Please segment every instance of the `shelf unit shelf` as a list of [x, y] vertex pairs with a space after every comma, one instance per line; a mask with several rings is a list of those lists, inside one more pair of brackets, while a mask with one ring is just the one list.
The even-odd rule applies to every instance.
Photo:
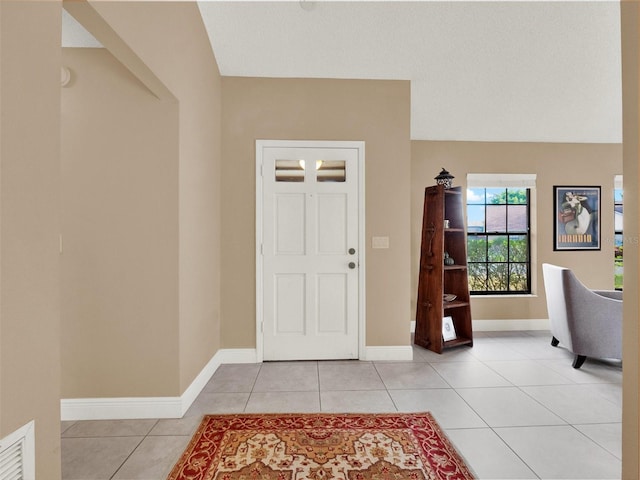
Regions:
[[469, 302], [457, 301], [453, 301], [449, 302], [444, 302], [443, 304], [443, 308], [444, 310], [457, 308], [468, 307], [470, 306]]
[[443, 267], [445, 271], [458, 270], [462, 270], [466, 271], [467, 270], [467, 266], [465, 265], [457, 265], [453, 264], [455, 265], [446, 265]]
[[472, 339], [466, 338], [457, 338], [457, 339], [444, 342], [444, 347], [447, 348], [457, 346], [466, 345], [470, 345], [473, 343]]
[[[421, 252], [414, 343], [438, 353], [447, 348], [466, 345], [473, 346], [473, 340], [466, 258], [466, 232], [463, 213], [462, 192], [460, 187], [445, 189], [441, 184], [425, 188]], [[455, 339], [445, 341], [442, 334], [444, 317], [451, 317], [456, 337]], [[445, 252], [456, 262], [451, 265], [445, 265]], [[448, 303], [443, 298], [443, 294], [453, 294], [457, 297]], [[448, 220], [449, 228], [444, 228], [445, 220]]]

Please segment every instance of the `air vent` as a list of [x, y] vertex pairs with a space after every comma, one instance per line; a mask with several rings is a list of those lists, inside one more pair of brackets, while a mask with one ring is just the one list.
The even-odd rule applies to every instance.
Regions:
[[32, 421], [6, 437], [0, 441], [0, 480], [35, 480], [35, 455], [34, 432], [34, 422]]

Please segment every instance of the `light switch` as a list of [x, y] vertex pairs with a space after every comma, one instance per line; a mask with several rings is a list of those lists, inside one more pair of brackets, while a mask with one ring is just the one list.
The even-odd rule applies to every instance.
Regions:
[[372, 237], [372, 248], [375, 249], [388, 249], [389, 247], [389, 237], [383, 236], [385, 237], [379, 237], [376, 236]]

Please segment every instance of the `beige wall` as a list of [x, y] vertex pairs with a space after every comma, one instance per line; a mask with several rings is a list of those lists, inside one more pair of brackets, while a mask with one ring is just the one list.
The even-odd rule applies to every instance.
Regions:
[[62, 201], [61, 205], [63, 244], [61, 280], [62, 312], [62, 398], [178, 395], [178, 240], [178, 114], [176, 102], [159, 100], [105, 49], [63, 49], [63, 64], [72, 71], [72, 82], [62, 90]]
[[[473, 320], [494, 319], [547, 319], [547, 313], [541, 269], [542, 263], [554, 263], [572, 268], [590, 288], [613, 289], [614, 276], [613, 267], [613, 199], [614, 175], [622, 173], [622, 149], [620, 144], [569, 144], [412, 141], [412, 217], [411, 228], [412, 274], [411, 305], [413, 318], [415, 310], [424, 188], [435, 183], [434, 178], [443, 166], [455, 176], [454, 185], [466, 186], [467, 173], [528, 173], [537, 175], [535, 194], [532, 200], [531, 218], [532, 230], [532, 295], [521, 297], [476, 297], [472, 299], [472, 316]], [[571, 251], [553, 252], [553, 185], [601, 185], [601, 250], [584, 252]]]
[[638, 188], [640, 180], [639, 164], [640, 160], [640, 113], [639, 109], [640, 87], [640, 63], [638, 57], [640, 42], [640, 9], [637, 1], [622, 1], [621, 6], [623, 80], [623, 148], [625, 211], [625, 276], [623, 339], [623, 386], [622, 479], [640, 479], [640, 421], [638, 413], [639, 399], [639, 363], [638, 346], [640, 342], [640, 333], [638, 327], [638, 299], [640, 295], [639, 270], [640, 256], [638, 250], [638, 243], [640, 236], [640, 201]]
[[[409, 313], [408, 298], [410, 281], [409, 230], [410, 144], [409, 140], [410, 92], [409, 82], [305, 79], [265, 79], [224, 77], [223, 82], [223, 236], [222, 287], [223, 309], [222, 339], [224, 348], [250, 348], [255, 346], [255, 139], [315, 140], [365, 140], [366, 244], [366, 345], [409, 345]], [[390, 247], [387, 251], [370, 249], [372, 236], [390, 236]]]
[[[220, 347], [220, 102], [220, 76], [197, 5], [193, 2], [93, 2], [72, 2], [64, 5], [105, 46], [163, 101], [177, 101], [177, 125], [173, 132], [177, 145], [175, 183], [167, 195], [177, 194], [169, 211], [170, 235], [177, 233], [177, 244], [166, 273], [177, 264], [177, 276], [170, 280], [177, 286], [173, 293], [178, 310], [166, 314], [174, 315], [172, 328], [154, 332], [161, 343], [173, 342], [169, 355], [177, 352], [179, 362], [171, 368], [178, 376], [175, 383], [164, 379], [164, 384], [173, 383], [176, 389], [162, 395], [182, 394]], [[144, 310], [139, 313], [140, 319], [128, 329], [144, 333], [152, 311]], [[112, 345], [111, 355], [103, 359], [104, 366], [117, 361], [118, 349]], [[156, 378], [166, 374], [161, 368], [154, 368], [148, 373]], [[133, 377], [127, 380], [129, 390], [139, 392]], [[153, 123], [138, 125], [137, 129], [158, 127]], [[165, 139], [156, 138], [154, 148], [159, 147]], [[156, 241], [173, 242], [175, 238]], [[142, 334], [137, 341], [145, 341]]]
[[59, 219], [60, 71], [61, 3], [56, 1], [40, 2], [21, 2], [1, 1], [0, 9], [0, 329], [0, 439], [31, 420], [35, 420], [36, 456], [36, 473], [39, 480], [60, 479], [60, 312], [58, 288], [59, 255], [58, 248]]

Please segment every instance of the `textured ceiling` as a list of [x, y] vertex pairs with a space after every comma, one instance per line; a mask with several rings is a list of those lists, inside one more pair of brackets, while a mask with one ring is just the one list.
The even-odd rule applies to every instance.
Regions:
[[227, 76], [318, 78], [402, 79], [411, 81], [411, 139], [499, 141], [621, 142], [621, 74], [619, 5], [617, 1], [579, 2], [506, 2], [358, 1], [340, 2], [303, 0], [286, 2], [202, 1], [199, 6], [221, 73]]

